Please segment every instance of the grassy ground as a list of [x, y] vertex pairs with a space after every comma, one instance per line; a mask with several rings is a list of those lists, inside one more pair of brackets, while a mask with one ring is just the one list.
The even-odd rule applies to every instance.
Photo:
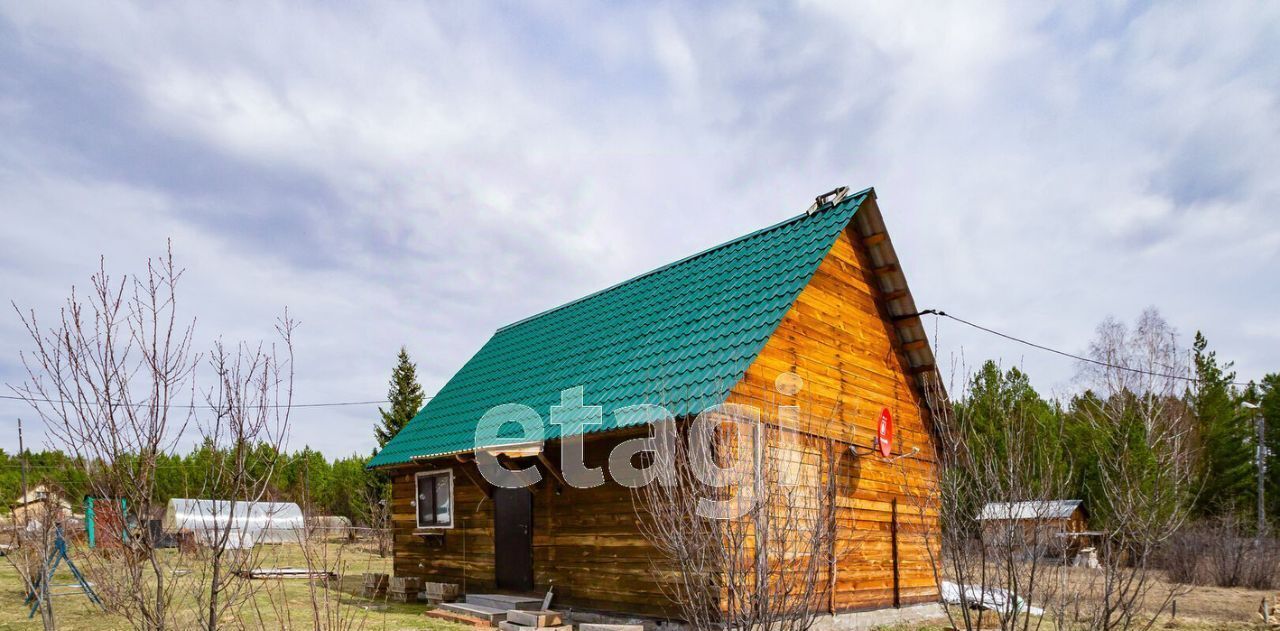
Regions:
[[[390, 572], [390, 558], [382, 559], [359, 544], [342, 547], [343, 580], [339, 588], [327, 591], [331, 604], [329, 611], [336, 611], [355, 628], [370, 630], [429, 629], [436, 631], [459, 631], [467, 628], [434, 620], [421, 615], [428, 609], [427, 605], [392, 603], [381, 599], [374, 601], [360, 597], [363, 572]], [[229, 628], [247, 626], [251, 628], [286, 629], [313, 629], [311, 592], [305, 579], [252, 581], [257, 589], [253, 598], [240, 613], [228, 616]], [[130, 625], [119, 616], [104, 613], [80, 594], [55, 598], [54, 608], [58, 629], [106, 631], [130, 629]], [[37, 629], [41, 627], [39, 616], [28, 620], [28, 608], [23, 605], [24, 594], [21, 579], [11, 564], [0, 559], [0, 629]], [[299, 545], [262, 546], [261, 567], [305, 567], [305, 560]], [[53, 584], [73, 582], [70, 573], [60, 569]]]
[[[403, 629], [428, 629], [434, 631], [461, 631], [467, 628], [424, 617], [427, 605], [391, 603], [381, 600], [373, 601], [359, 596], [364, 571], [390, 573], [390, 559], [380, 558], [367, 547], [359, 544], [341, 546], [330, 544], [325, 549], [331, 564], [340, 550], [343, 579], [339, 585], [327, 592], [330, 600], [349, 622], [347, 628], [383, 631]], [[1257, 629], [1262, 627], [1257, 611], [1262, 598], [1276, 599], [1277, 594], [1263, 591], [1209, 587], [1181, 587], [1185, 592], [1177, 597], [1178, 615], [1174, 620], [1166, 612], [1154, 627], [1193, 631]], [[242, 611], [227, 617], [228, 627], [313, 629], [311, 594], [307, 581], [302, 579], [254, 581], [259, 590]], [[81, 595], [56, 598], [55, 611], [59, 629], [106, 631], [131, 628], [120, 616], [104, 613]], [[0, 629], [40, 629], [39, 618], [28, 620], [20, 577], [9, 563], [0, 561]], [[262, 567], [302, 567], [306, 565], [301, 546], [291, 545], [260, 546]], [[944, 618], [923, 624], [884, 628], [893, 631], [940, 631], [949, 627]], [[1073, 570], [1071, 589], [1086, 593], [1087, 570]], [[62, 569], [55, 578], [55, 583], [67, 583], [73, 578]], [[1157, 592], [1169, 586], [1162, 584], [1156, 587]], [[1041, 629], [1048, 631], [1053, 627], [1047, 623]]]

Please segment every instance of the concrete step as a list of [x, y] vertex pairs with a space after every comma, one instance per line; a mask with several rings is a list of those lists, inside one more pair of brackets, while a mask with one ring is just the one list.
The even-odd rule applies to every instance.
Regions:
[[507, 611], [512, 609], [523, 610], [540, 610], [542, 606], [542, 599], [536, 598], [498, 594], [466, 594], [465, 603]]
[[558, 627], [562, 625], [562, 617], [558, 612], [552, 611], [536, 611], [514, 610], [508, 610], [507, 618], [507, 622], [521, 627], [542, 628]]
[[499, 627], [500, 631], [573, 631], [572, 625], [565, 625], [543, 626], [542, 627], [518, 625], [509, 621], [499, 622]]
[[481, 604], [472, 603], [469, 596], [467, 603], [440, 603], [436, 608], [449, 612], [469, 617], [487, 621], [495, 626], [498, 622], [506, 621], [506, 609], [488, 606]]

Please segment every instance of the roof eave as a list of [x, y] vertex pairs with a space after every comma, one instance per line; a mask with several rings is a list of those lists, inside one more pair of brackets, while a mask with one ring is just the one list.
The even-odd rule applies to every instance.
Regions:
[[925, 397], [937, 399], [936, 403], [943, 403], [948, 399], [939, 373], [933, 348], [931, 347], [916, 304], [877, 202], [878, 197], [873, 189], [869, 189], [867, 198], [853, 218], [852, 225], [867, 248], [874, 266], [878, 284], [894, 328], [917, 383]]

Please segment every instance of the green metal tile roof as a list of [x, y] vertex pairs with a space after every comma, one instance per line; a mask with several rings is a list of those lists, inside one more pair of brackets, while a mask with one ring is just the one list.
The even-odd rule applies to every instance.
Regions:
[[[690, 415], [723, 402], [757, 356], [844, 227], [872, 190], [868, 189], [831, 204], [668, 265], [612, 287], [499, 329], [397, 436], [370, 461], [369, 467], [392, 465], [504, 443], [499, 438], [477, 446], [475, 436], [480, 418], [497, 405], [518, 404], [529, 406], [541, 416], [543, 437], [549, 441], [565, 435], [596, 432], [646, 422], [643, 417], [617, 419], [613, 410], [640, 404], [661, 404], [674, 416]], [[561, 391], [581, 385], [585, 405], [602, 407], [600, 424], [551, 425], [551, 406], [561, 406]], [[518, 428], [508, 422], [503, 431]]]

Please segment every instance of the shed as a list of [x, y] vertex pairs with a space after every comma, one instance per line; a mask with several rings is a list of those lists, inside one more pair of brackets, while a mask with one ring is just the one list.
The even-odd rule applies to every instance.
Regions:
[[301, 541], [305, 536], [305, 521], [301, 509], [294, 503], [175, 498], [169, 501], [163, 519], [163, 529], [169, 533], [192, 532], [198, 545], [209, 545], [223, 535], [228, 535], [228, 548], [250, 548], [257, 544], [271, 544]]
[[[499, 329], [368, 464], [393, 478], [394, 574], [460, 585], [466, 590], [538, 595], [553, 587], [560, 606], [632, 615], [674, 617], [662, 583], [679, 579], [650, 565], [659, 552], [640, 531], [630, 491], [611, 477], [591, 489], [562, 484], [554, 456], [565, 438], [583, 436], [584, 465], [602, 468], [616, 445], [650, 432], [651, 417], [621, 412], [659, 405], [674, 419], [691, 419], [706, 409], [728, 403], [775, 409], [803, 405], [821, 407], [828, 416], [796, 428], [814, 446], [836, 507], [830, 566], [820, 578], [832, 587], [816, 608], [832, 615], [937, 602], [939, 594], [923, 533], [936, 529], [936, 518], [897, 508], [936, 487], [935, 449], [923, 393], [937, 372], [922, 324], [872, 189], [855, 192], [844, 187], [818, 197], [804, 213]], [[476, 455], [487, 452], [539, 469], [545, 483], [525, 488], [491, 488], [477, 472]], [[514, 404], [530, 411], [536, 441], [519, 445], [511, 435], [479, 435], [486, 414]], [[598, 422], [546, 423], [564, 409], [599, 411]], [[887, 457], [869, 454], [880, 427], [885, 427]]]
[[1048, 501], [995, 502], [984, 505], [977, 518], [981, 525], [984, 544], [990, 546], [1000, 546], [1012, 543], [1026, 547], [1029, 553], [1053, 556], [1074, 556], [1090, 535], [1087, 521], [1088, 515], [1082, 500], [1054, 500]]
[[130, 519], [128, 502], [123, 498], [111, 498], [88, 496], [84, 497], [86, 538], [89, 548], [121, 548], [129, 539], [129, 532], [137, 527], [136, 519]]

